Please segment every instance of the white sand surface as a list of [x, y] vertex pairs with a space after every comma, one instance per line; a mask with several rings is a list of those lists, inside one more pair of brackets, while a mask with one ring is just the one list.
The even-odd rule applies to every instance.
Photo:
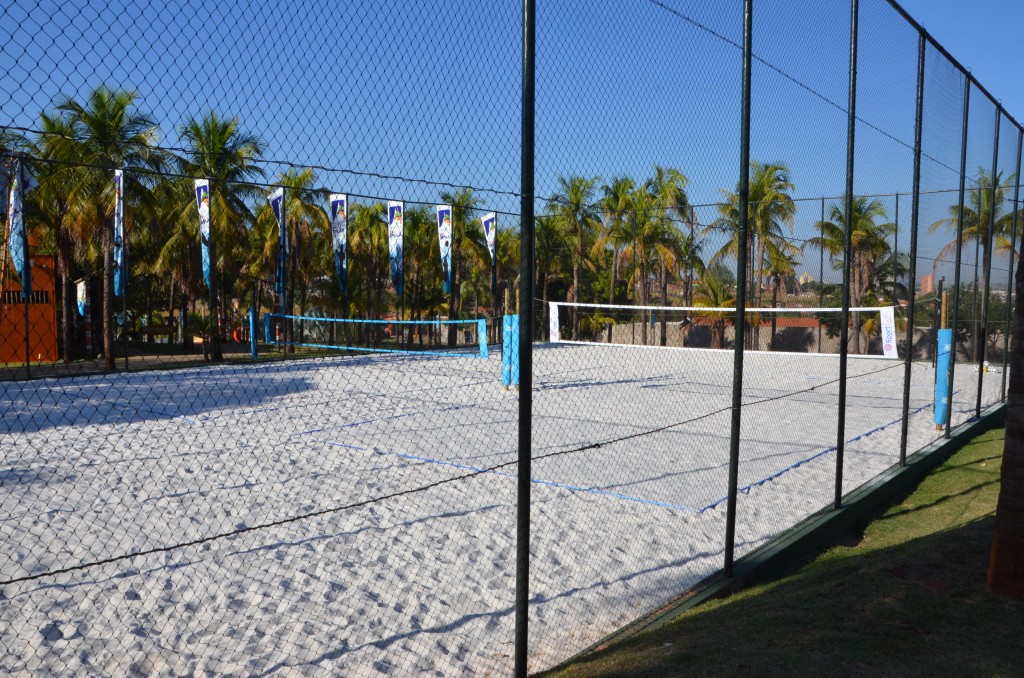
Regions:
[[[387, 355], [0, 383], [0, 581], [34, 578], [0, 587], [0, 671], [12, 675], [508, 675], [512, 666], [515, 574], [515, 494], [518, 394], [500, 386], [500, 359]], [[730, 352], [553, 345], [535, 350], [530, 621], [532, 671], [566, 659], [624, 623], [671, 600], [722, 567], [733, 356]], [[736, 556], [749, 552], [832, 501], [835, 484], [838, 358], [748, 353], [746, 359]], [[898, 462], [903, 364], [877, 359], [850, 359], [843, 488], [846, 493]], [[931, 410], [934, 373], [928, 364], [913, 365], [908, 452], [936, 439]], [[977, 372], [959, 365], [953, 423], [973, 416]], [[985, 374], [984, 403], [998, 400], [1001, 374]]]

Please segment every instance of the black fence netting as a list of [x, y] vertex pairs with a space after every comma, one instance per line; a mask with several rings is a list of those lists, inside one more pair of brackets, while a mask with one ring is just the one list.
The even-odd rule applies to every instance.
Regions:
[[18, 3], [0, 8], [0, 186], [3, 230], [0, 293], [0, 669], [11, 675], [517, 675], [553, 667], [691, 590], [816, 512], [841, 506], [845, 495], [1006, 398], [1009, 309], [1023, 223], [1018, 211], [1022, 130], [1009, 112], [892, 1], [733, 3], [652, 0], [534, 3], [464, 2], [106, 3], [82, 2]]

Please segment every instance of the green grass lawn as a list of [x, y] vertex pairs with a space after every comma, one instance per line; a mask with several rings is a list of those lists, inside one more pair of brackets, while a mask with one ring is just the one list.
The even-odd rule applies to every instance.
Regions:
[[1024, 603], [998, 598], [987, 591], [985, 581], [997, 495], [1004, 433], [1001, 428], [977, 437], [938, 468], [911, 494], [843, 546], [836, 546], [788, 578], [744, 590], [730, 598], [711, 602], [690, 611], [671, 624], [608, 649], [550, 675], [563, 678], [586, 676], [713, 676], [717, 675], [786, 676], [1024, 676]]

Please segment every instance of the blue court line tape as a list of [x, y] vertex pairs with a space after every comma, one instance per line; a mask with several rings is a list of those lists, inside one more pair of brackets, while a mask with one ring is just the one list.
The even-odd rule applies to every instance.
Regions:
[[[752, 488], [762, 486], [769, 482], [774, 480], [795, 469], [832, 452], [837, 451], [837, 446], [833, 446], [820, 451], [785, 468], [771, 475], [751, 483], [737, 490], [744, 494], [748, 494]], [[901, 417], [844, 441], [848, 444], [869, 436], [902, 421]], [[723, 497], [697, 510], [700, 514], [718, 506], [729, 499], [727, 497]], [[908, 412], [908, 416], [934, 407], [933, 402]]]
[[[654, 506], [684, 511], [693, 513], [698, 511], [690, 507], [652, 500], [614, 492], [533, 478], [530, 481], [535, 484], [614, 498]], [[518, 477], [514, 474], [500, 471], [490, 470], [463, 464], [411, 454], [394, 452], [377, 449], [373, 449], [373, 453], [384, 456], [393, 456], [409, 460], [449, 467], [481, 474], [490, 474], [513, 479]], [[326, 441], [326, 444], [337, 447], [353, 449], [368, 450], [368, 448], [344, 444], [336, 441]]]

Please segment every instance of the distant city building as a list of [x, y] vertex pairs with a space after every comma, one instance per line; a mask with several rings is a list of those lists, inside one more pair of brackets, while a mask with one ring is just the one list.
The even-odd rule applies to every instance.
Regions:
[[798, 279], [801, 286], [805, 286], [811, 283], [814, 283], [815, 281], [814, 277], [807, 272], [804, 272]]
[[920, 291], [919, 289], [920, 294], [927, 294], [935, 291], [935, 275], [933, 272], [932, 274], [921, 275]]

